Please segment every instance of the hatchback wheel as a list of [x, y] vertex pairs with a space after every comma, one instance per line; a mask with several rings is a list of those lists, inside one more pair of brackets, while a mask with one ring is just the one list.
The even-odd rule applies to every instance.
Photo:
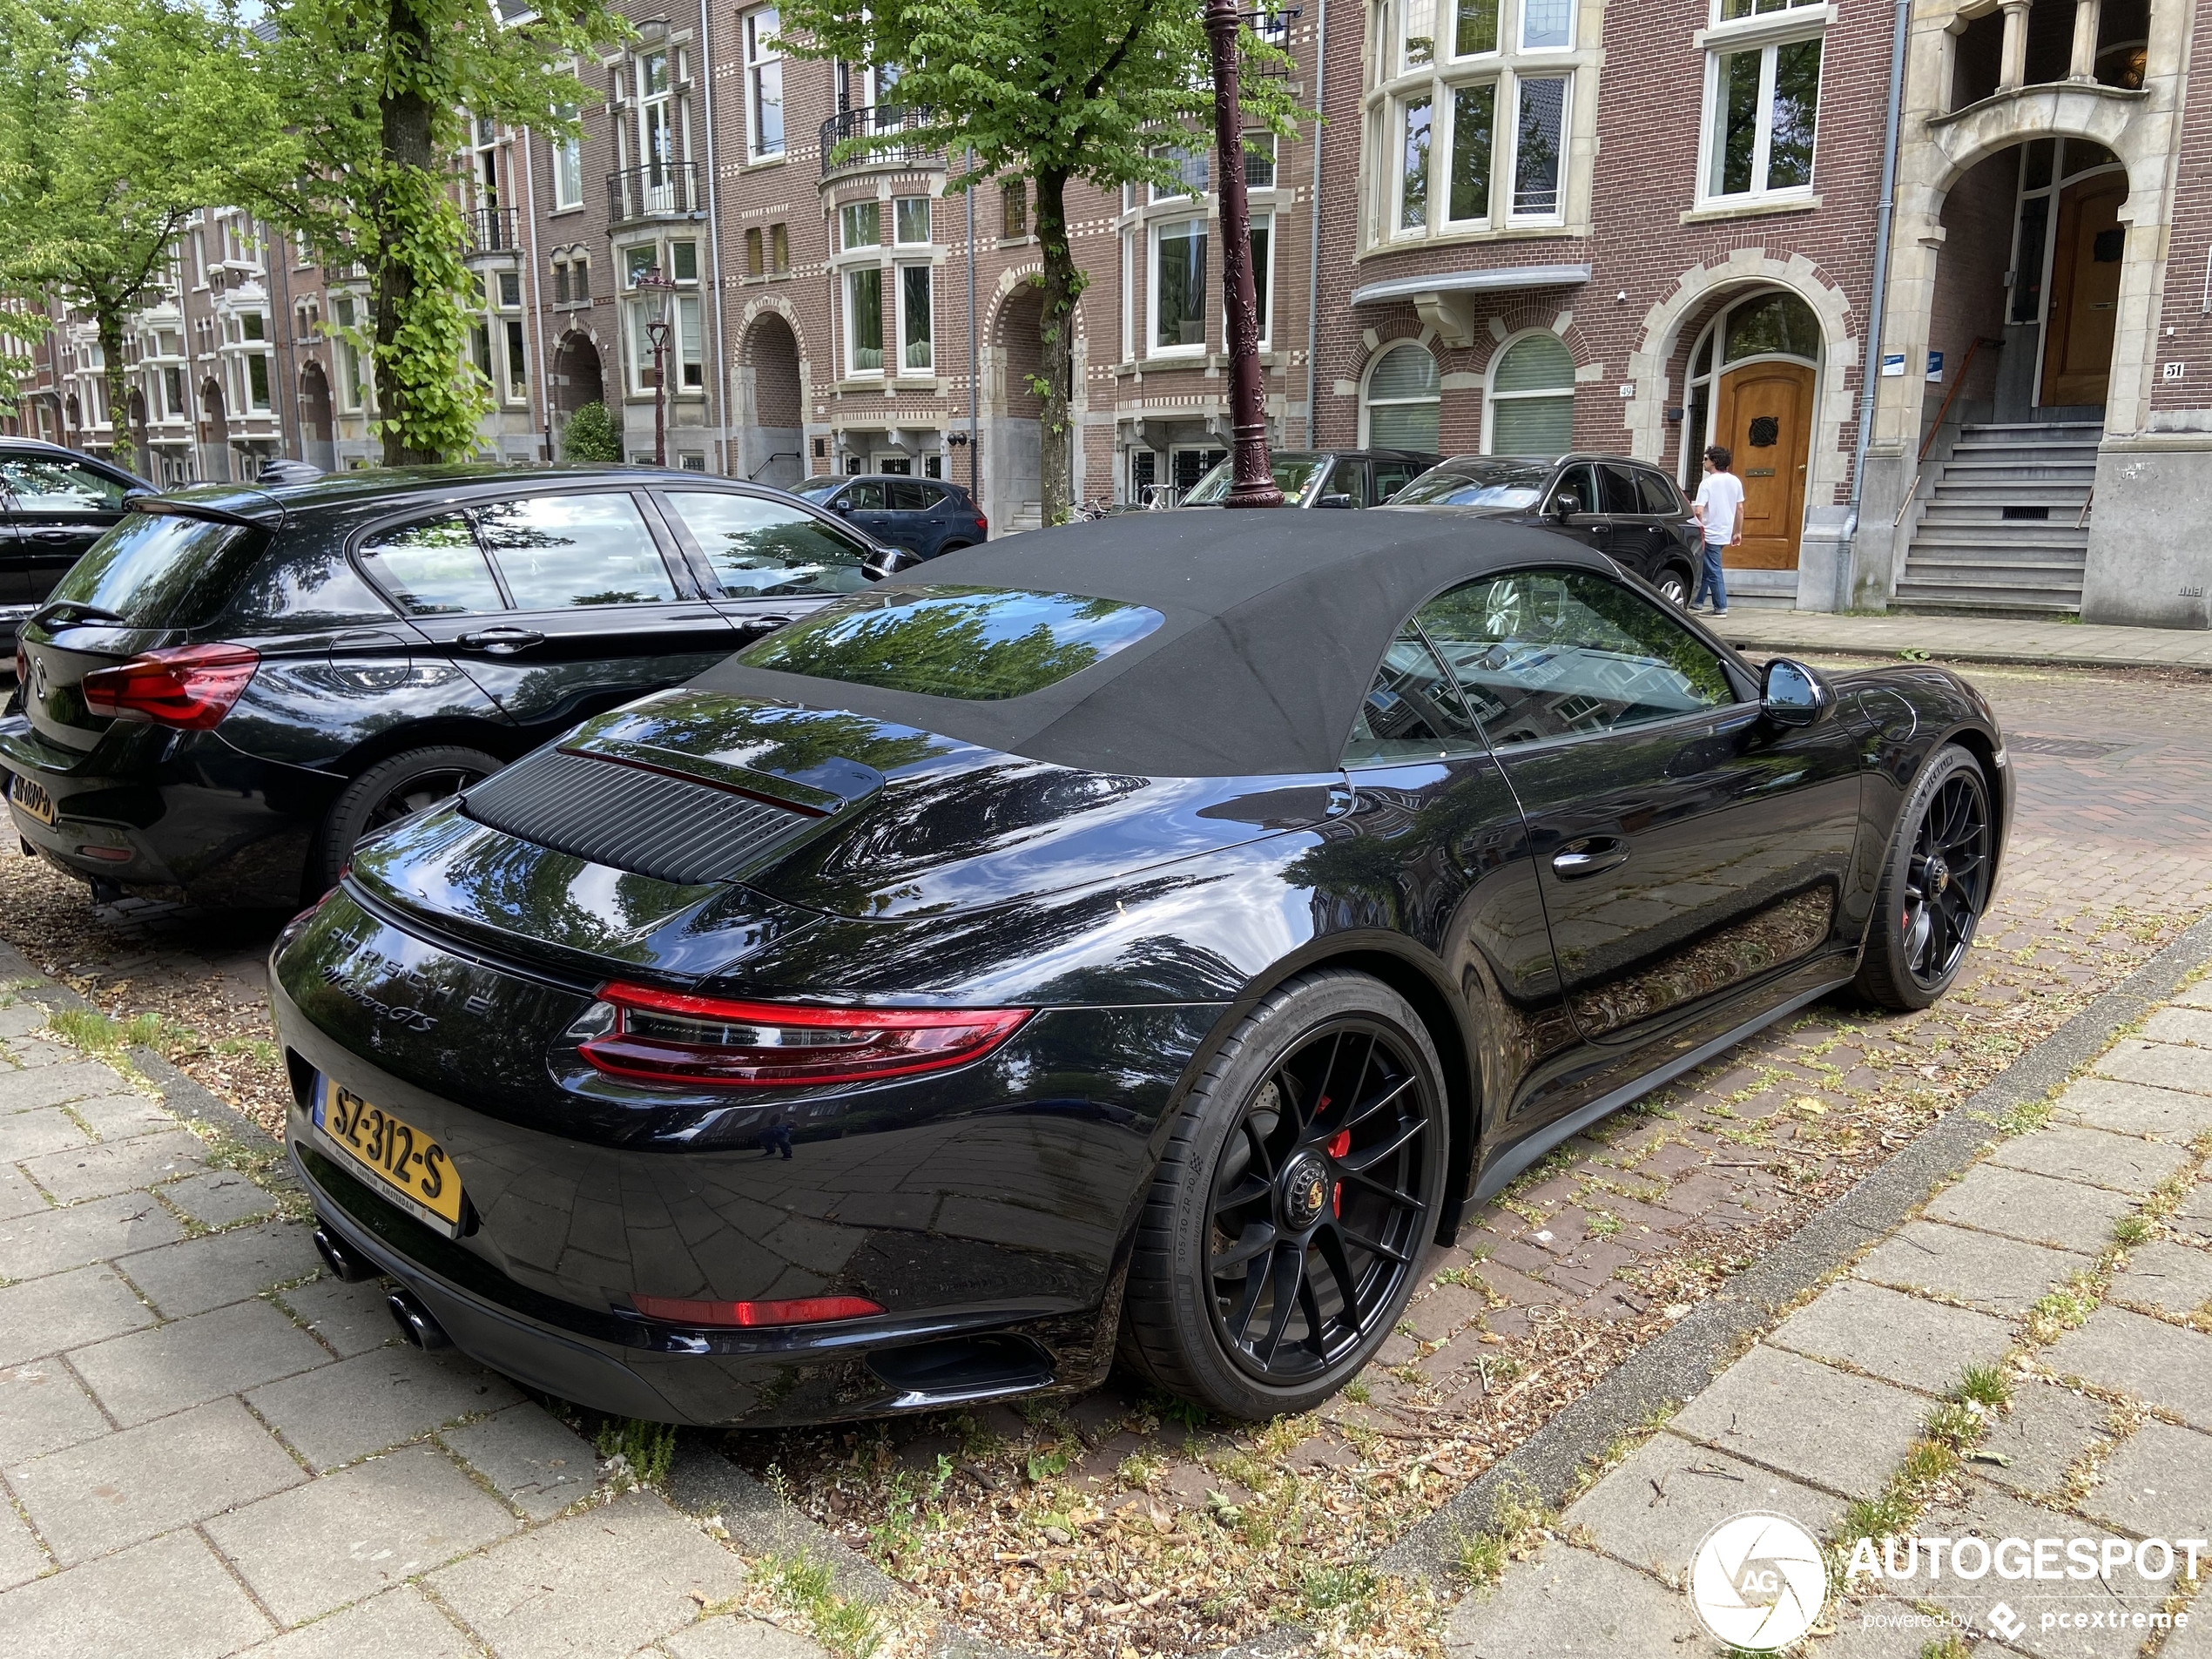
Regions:
[[488, 753], [466, 747], [441, 745], [407, 751], [376, 764], [352, 781], [330, 808], [310, 869], [313, 893], [321, 893], [337, 883], [358, 842], [365, 836], [407, 819], [485, 778], [505, 764]]
[[1329, 969], [1296, 978], [1271, 995], [1238, 1028], [1187, 1100], [1145, 1204], [1128, 1282], [1123, 1355], [1158, 1386], [1230, 1416], [1253, 1420], [1312, 1409], [1359, 1372], [1393, 1328], [1410, 1294], [1434, 1226], [1447, 1150], [1441, 1069], [1428, 1036], [1411, 1007], [1386, 986], [1361, 974]]
[[1960, 747], [1947, 744], [1928, 763], [1907, 801], [1890, 849], [1856, 986], [1863, 996], [1879, 1006], [1905, 1011], [1926, 1008], [1951, 988], [1965, 961], [1991, 890], [1994, 830], [1989, 793], [1979, 765]]

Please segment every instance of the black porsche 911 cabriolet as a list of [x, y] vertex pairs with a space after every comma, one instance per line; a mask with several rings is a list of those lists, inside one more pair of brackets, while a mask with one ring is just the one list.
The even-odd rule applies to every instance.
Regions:
[[1924, 1007], [1952, 983], [1996, 880], [2013, 791], [1997, 721], [1971, 685], [1927, 665], [1830, 677], [1783, 659], [1758, 672], [1604, 557], [1539, 532], [1406, 515], [1136, 515], [968, 550], [798, 621], [691, 682], [607, 714], [363, 846], [341, 886], [286, 930], [273, 957], [276, 1015], [296, 1095], [289, 1136], [334, 1271], [391, 1276], [402, 1325], [543, 1388], [616, 1413], [698, 1425], [822, 1420], [1096, 1383], [1119, 1356], [1163, 1387], [1238, 1417], [1308, 1409], [1351, 1377], [1393, 1326], [1428, 1248], [1553, 1144], [1792, 1009], [1846, 987], [1886, 1008]]

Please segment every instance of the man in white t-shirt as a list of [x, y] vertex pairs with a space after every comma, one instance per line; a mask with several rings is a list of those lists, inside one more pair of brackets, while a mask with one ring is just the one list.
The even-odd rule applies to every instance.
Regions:
[[1744, 494], [1740, 480], [1731, 472], [1732, 452], [1725, 447], [1713, 444], [1703, 452], [1704, 475], [1692, 509], [1701, 526], [1703, 539], [1702, 567], [1690, 603], [1695, 609], [1701, 596], [1710, 596], [1712, 615], [1727, 615], [1727, 598], [1723, 574], [1723, 550], [1742, 543], [1742, 509]]

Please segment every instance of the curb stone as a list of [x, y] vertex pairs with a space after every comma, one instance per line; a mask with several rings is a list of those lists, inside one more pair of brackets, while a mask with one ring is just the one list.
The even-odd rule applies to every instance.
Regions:
[[1991, 1119], [2018, 1105], [2045, 1098], [2108, 1045], [2115, 1030], [2139, 1021], [2191, 971], [2212, 960], [2212, 917], [2191, 926], [2121, 983], [2102, 995], [1767, 1254], [1622, 1365], [1447, 1504], [1420, 1521], [1374, 1559], [1379, 1571], [1446, 1583], [1455, 1537], [1487, 1524], [1500, 1494], [1512, 1485], [1532, 1488], [1547, 1508], [1562, 1504], [1580, 1471], [1619, 1436], [1641, 1426], [1655, 1410], [1684, 1403], [1715, 1380], [1740, 1352], [1744, 1339], [1767, 1331], [1782, 1308], [1906, 1220], [1939, 1184], [1962, 1171], [1990, 1138]]
[[847, 1599], [873, 1606], [894, 1605], [914, 1600], [910, 1591], [798, 1508], [781, 1501], [766, 1486], [689, 1432], [682, 1432], [666, 1482], [666, 1495], [677, 1508], [698, 1519], [718, 1514], [732, 1538], [765, 1546], [761, 1553], [805, 1555], [828, 1566], [836, 1591]]

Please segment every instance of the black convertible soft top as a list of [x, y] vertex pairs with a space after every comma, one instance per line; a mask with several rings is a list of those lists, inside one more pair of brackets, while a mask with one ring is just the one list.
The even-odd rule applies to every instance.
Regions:
[[904, 573], [887, 587], [963, 585], [1060, 592], [1150, 606], [1166, 619], [1156, 631], [1078, 673], [1028, 695], [988, 702], [942, 698], [751, 667], [733, 658], [696, 678], [697, 689], [853, 711], [1060, 765], [1145, 776], [1260, 776], [1334, 771], [1359, 707], [1395, 631], [1412, 611], [1440, 591], [1505, 565], [1540, 563], [1609, 570], [1610, 563], [1553, 534], [1473, 518], [1410, 513], [1238, 510], [1131, 514], [1025, 535], [947, 556]]

